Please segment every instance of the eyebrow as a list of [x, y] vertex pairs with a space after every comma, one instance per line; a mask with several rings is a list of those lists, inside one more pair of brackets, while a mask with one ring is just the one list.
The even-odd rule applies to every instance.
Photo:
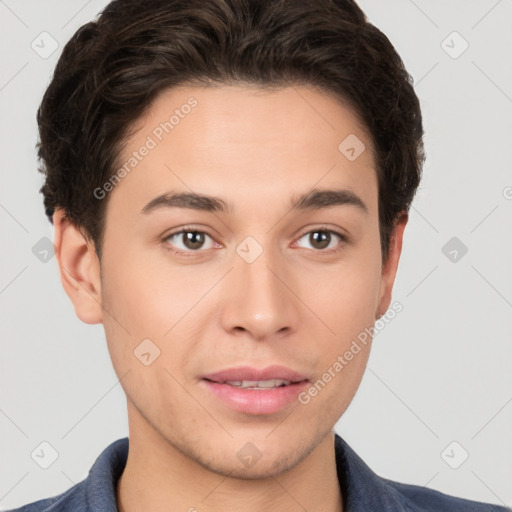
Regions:
[[[176, 193], [170, 192], [156, 197], [149, 202], [141, 211], [142, 214], [147, 214], [156, 210], [171, 208], [184, 208], [212, 212], [229, 213], [233, 211], [232, 205], [217, 197], [192, 193]], [[299, 196], [293, 196], [290, 208], [292, 210], [305, 211], [318, 210], [335, 206], [346, 205], [353, 206], [368, 214], [368, 209], [366, 205], [359, 196], [349, 189], [314, 189], [307, 193]]]

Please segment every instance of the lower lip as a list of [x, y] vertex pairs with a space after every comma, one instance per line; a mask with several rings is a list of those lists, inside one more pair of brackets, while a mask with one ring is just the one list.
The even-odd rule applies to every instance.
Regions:
[[202, 382], [206, 387], [210, 391], [231, 408], [242, 413], [258, 415], [276, 413], [297, 400], [299, 393], [305, 389], [307, 385], [307, 380], [280, 387], [261, 389], [246, 389], [232, 386], [203, 379]]

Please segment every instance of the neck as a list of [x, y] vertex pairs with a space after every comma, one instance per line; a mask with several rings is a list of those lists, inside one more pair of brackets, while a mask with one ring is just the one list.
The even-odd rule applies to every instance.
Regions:
[[342, 512], [342, 498], [337, 474], [333, 431], [329, 432], [319, 445], [296, 466], [280, 474], [264, 478], [252, 479], [235, 478], [214, 472], [188, 457], [153, 430], [130, 429], [129, 452], [125, 468], [117, 484], [116, 495], [119, 512], [134, 512], [140, 510], [150, 510], [154, 512], [162, 512], [170, 510], [181, 510], [189, 512], [217, 512], [235, 509], [239, 512], [305, 512]]

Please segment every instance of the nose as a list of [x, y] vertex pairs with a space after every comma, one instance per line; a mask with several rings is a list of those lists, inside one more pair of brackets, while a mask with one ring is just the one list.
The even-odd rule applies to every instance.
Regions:
[[293, 278], [290, 271], [286, 269], [284, 260], [278, 263], [277, 259], [270, 256], [270, 250], [266, 250], [254, 261], [249, 263], [235, 253], [233, 270], [230, 272], [224, 285], [224, 303], [222, 307], [222, 323], [225, 330], [231, 334], [247, 337], [258, 341], [269, 340], [287, 335], [297, 330], [297, 324], [299, 317], [299, 302], [293, 291]]

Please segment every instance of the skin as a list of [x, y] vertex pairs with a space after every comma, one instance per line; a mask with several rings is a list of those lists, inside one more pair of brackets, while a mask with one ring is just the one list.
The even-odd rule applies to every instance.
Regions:
[[[263, 368], [276, 363], [305, 374], [315, 383], [363, 331], [389, 308], [407, 215], [401, 215], [394, 230], [388, 259], [382, 263], [378, 218], [378, 188], [371, 140], [357, 116], [337, 99], [310, 87], [289, 87], [268, 91], [249, 86], [198, 87], [186, 85], [163, 92], [137, 124], [137, 130], [127, 141], [119, 160], [124, 163], [162, 121], [193, 96], [199, 103], [103, 200], [108, 200], [105, 234], [101, 265], [91, 241], [58, 210], [54, 215], [55, 245], [62, 283], [82, 322], [103, 323], [113, 366], [127, 397], [130, 446], [127, 464], [116, 489], [121, 512], [141, 510], [342, 511], [342, 499], [336, 473], [333, 428], [354, 397], [364, 373], [371, 343], [361, 350], [306, 406], [296, 401], [275, 414], [257, 415], [233, 411], [201, 385], [201, 375], [241, 365]], [[142, 214], [143, 207], [156, 196], [173, 190], [218, 196], [232, 205], [231, 213], [210, 212], [175, 207]], [[351, 190], [366, 204], [367, 212], [349, 203], [305, 212], [290, 210], [291, 199], [314, 188]], [[349, 134], [355, 134], [367, 147], [355, 161], [350, 161], [337, 148]], [[159, 347], [160, 356], [147, 367], [132, 353], [146, 337]], [[236, 253], [236, 248], [248, 235], [254, 238], [264, 252], [250, 264]], [[190, 246], [182, 235], [165, 238], [189, 224], [206, 234], [203, 245]], [[251, 468], [242, 464], [236, 453], [250, 441], [262, 456]], [[327, 229], [349, 236], [345, 243], [334, 234], [323, 246], [309, 235]], [[187, 255], [176, 255], [173, 250], [189, 251]]]

